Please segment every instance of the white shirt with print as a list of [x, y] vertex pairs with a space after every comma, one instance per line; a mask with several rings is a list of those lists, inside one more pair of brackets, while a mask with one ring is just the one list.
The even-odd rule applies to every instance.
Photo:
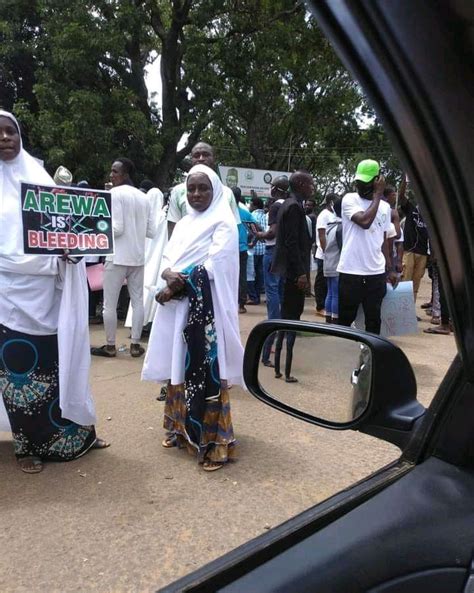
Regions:
[[362, 198], [356, 193], [350, 193], [345, 195], [342, 201], [342, 218], [343, 246], [337, 271], [341, 273], [360, 275], [374, 275], [384, 273], [386, 264], [382, 249], [385, 233], [389, 233], [391, 221], [391, 210], [389, 204], [381, 199], [376, 216], [369, 229], [364, 229], [351, 220], [352, 216], [359, 212], [364, 212], [372, 205], [372, 200]]

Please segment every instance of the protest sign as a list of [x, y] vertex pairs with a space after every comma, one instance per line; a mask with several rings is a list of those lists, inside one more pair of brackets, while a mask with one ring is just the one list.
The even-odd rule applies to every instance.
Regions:
[[40, 186], [28, 183], [21, 183], [21, 196], [24, 254], [47, 255], [62, 254], [68, 249], [71, 255], [104, 255], [113, 253], [112, 210], [110, 192], [100, 190], [53, 186]]
[[291, 173], [279, 171], [260, 169], [243, 168], [219, 165], [219, 174], [223, 183], [229, 187], [240, 187], [243, 197], [250, 198], [252, 189], [259, 197], [268, 198], [270, 195], [271, 184], [272, 180], [280, 176], [284, 176], [289, 177]]
[[[386, 337], [418, 333], [418, 328], [414, 298], [413, 293], [413, 285], [412, 281], [405, 281], [399, 283], [396, 289], [393, 289], [391, 285], [387, 284], [387, 293], [382, 302], [381, 315], [381, 330], [380, 335]], [[361, 305], [355, 321], [355, 325], [357, 329], [365, 330], [365, 319]]]

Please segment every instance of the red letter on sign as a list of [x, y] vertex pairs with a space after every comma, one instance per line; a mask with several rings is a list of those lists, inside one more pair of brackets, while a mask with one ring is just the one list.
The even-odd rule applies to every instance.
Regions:
[[28, 245], [31, 249], [32, 248], [38, 247], [38, 234], [36, 231], [30, 230], [28, 232]]

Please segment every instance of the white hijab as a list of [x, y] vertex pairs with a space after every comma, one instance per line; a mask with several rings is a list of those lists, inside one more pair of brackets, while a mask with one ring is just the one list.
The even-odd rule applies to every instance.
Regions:
[[[56, 280], [62, 289], [58, 323], [60, 405], [63, 417], [82, 425], [95, 424], [95, 413], [89, 386], [90, 352], [88, 327], [87, 288], [84, 262], [75, 265], [63, 263], [58, 256], [34, 255], [25, 255], [23, 249], [23, 228], [21, 214], [20, 184], [22, 181], [41, 185], [55, 185], [53, 180], [40, 163], [23, 149], [20, 135], [21, 148], [18, 155], [10, 161], [0, 161], [0, 272], [25, 275], [46, 276], [56, 276]], [[16, 119], [11, 113], [0, 110], [0, 115], [11, 120], [20, 133], [20, 128]], [[0, 405], [4, 404], [0, 398]]]
[[58, 273], [57, 257], [24, 255], [23, 248], [23, 231], [21, 215], [20, 186], [21, 181], [47, 185], [55, 185], [53, 180], [44, 168], [27, 152], [23, 149], [19, 125], [16, 119], [11, 113], [0, 110], [0, 116], [10, 119], [20, 133], [20, 152], [14, 159], [7, 161], [0, 160], [0, 271], [18, 272], [18, 265], [21, 265], [22, 273], [29, 273], [47, 275], [54, 275]]
[[[195, 173], [204, 173], [212, 183], [213, 195], [211, 204], [203, 213], [192, 208], [188, 203], [187, 210], [188, 214], [177, 223], [163, 256], [162, 271], [168, 267], [179, 272], [191, 265], [204, 264], [208, 259], [220, 261], [229, 256], [238, 261], [238, 249], [234, 254], [234, 238], [237, 242], [237, 229], [235, 219], [229, 204], [224, 195], [224, 188], [217, 174], [211, 169], [204, 165], [195, 165], [189, 172], [188, 178]], [[218, 224], [219, 226], [219, 237], [213, 237]], [[238, 287], [238, 275], [235, 279]], [[232, 278], [236, 274], [231, 274]]]
[[236, 383], [242, 383], [243, 357], [243, 349], [240, 338], [238, 315], [238, 286], [239, 264], [238, 237], [236, 221], [224, 192], [224, 186], [215, 172], [205, 165], [196, 165], [190, 170], [187, 180], [193, 173], [204, 173], [212, 183], [213, 198], [209, 207], [202, 213], [188, 205], [188, 214], [177, 223], [170, 240], [164, 251], [160, 274], [167, 268], [180, 272], [189, 267], [200, 264], [205, 266], [208, 272], [213, 290], [213, 305], [216, 318], [220, 320], [225, 344], [217, 346], [224, 349], [228, 379]]

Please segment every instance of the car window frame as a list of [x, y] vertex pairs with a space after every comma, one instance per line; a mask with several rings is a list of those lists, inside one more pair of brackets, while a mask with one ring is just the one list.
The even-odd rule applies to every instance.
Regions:
[[[440, 53], [449, 51], [451, 41], [459, 52], [459, 40], [453, 39], [462, 25], [456, 22], [455, 2], [438, 3], [435, 11], [431, 3], [417, 2], [415, 12], [411, 0], [399, 0], [389, 3], [378, 0], [361, 0], [357, 4], [350, 0], [308, 1], [321, 27], [346, 66], [360, 83], [379, 116], [419, 196], [421, 211], [428, 224], [437, 253], [441, 275], [454, 323], [458, 354], [451, 365], [418, 429], [399, 460], [346, 490], [294, 517], [269, 533], [262, 535], [162, 590], [163, 592], [215, 590], [202, 588], [234, 577], [247, 561], [249, 570], [266, 555], [277, 552], [280, 543], [311, 529], [321, 529], [325, 520], [334, 520], [333, 512], [347, 512], [411, 470], [424, 460], [439, 451], [443, 433], [449, 432], [450, 418], [463, 402], [467, 388], [474, 380], [474, 282], [472, 271], [474, 258], [474, 234], [469, 232], [468, 223], [473, 219], [474, 205], [468, 182], [469, 148], [456, 141], [456, 136], [462, 137], [463, 113], [472, 113], [474, 77], [462, 60], [452, 64], [457, 78], [463, 80], [463, 73], [469, 86], [459, 90], [457, 112], [455, 108], [448, 110], [453, 119], [447, 127], [439, 116], [440, 104], [434, 104], [426, 90], [426, 76], [418, 79], [408, 57], [419, 50], [421, 33], [416, 36], [416, 23], [409, 22], [416, 12], [426, 25], [423, 34], [429, 36], [433, 44], [433, 53], [425, 48], [426, 54], [417, 66], [422, 71], [426, 63], [432, 73], [433, 63], [444, 64], [446, 55], [439, 61]], [[436, 195], [448, 196], [439, 212], [433, 199]], [[396, 37], [397, 27], [404, 34]], [[456, 27], [446, 26], [452, 20]], [[419, 151], [420, 146], [426, 150], [426, 154]]]

